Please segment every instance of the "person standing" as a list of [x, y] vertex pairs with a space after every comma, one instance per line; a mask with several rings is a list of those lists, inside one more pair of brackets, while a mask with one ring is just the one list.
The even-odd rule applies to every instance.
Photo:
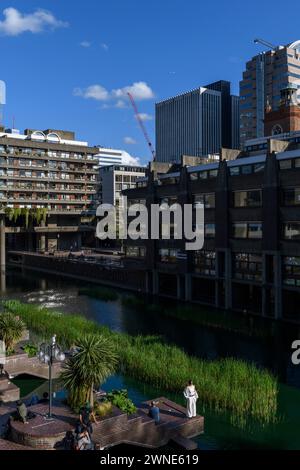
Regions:
[[192, 418], [196, 416], [196, 405], [198, 397], [198, 393], [191, 379], [184, 390], [184, 397], [186, 398], [187, 408], [187, 416], [188, 418]]
[[148, 415], [155, 421], [155, 424], [159, 424], [160, 422], [160, 412], [159, 408], [156, 403], [157, 402], [152, 401], [150, 407]]

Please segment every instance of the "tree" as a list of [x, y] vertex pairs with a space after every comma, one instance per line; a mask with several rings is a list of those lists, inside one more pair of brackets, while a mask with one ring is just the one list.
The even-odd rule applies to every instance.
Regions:
[[16, 343], [21, 339], [25, 326], [21, 319], [11, 313], [7, 312], [0, 314], [0, 338], [4, 341], [5, 345], [7, 351], [11, 351]]
[[66, 360], [63, 370], [60, 377], [64, 386], [68, 392], [68, 401], [71, 407], [75, 409], [83, 405], [86, 401], [90, 401], [92, 407], [93, 405], [93, 393], [94, 385], [98, 386], [106, 380], [115, 370], [118, 361], [113, 343], [102, 335], [87, 334], [76, 341], [76, 346], [77, 352]]

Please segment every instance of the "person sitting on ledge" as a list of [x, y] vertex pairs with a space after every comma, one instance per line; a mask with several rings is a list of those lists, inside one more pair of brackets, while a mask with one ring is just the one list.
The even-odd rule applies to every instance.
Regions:
[[79, 433], [77, 443], [76, 450], [94, 450], [94, 445], [91, 440], [89, 433], [87, 430], [85, 430], [80, 434]]
[[155, 422], [155, 424], [159, 424], [160, 420], [160, 412], [159, 408], [156, 403], [157, 402], [152, 401], [150, 405], [149, 414], [148, 412], [149, 417], [151, 417]]
[[17, 403], [17, 413], [18, 419], [22, 421], [25, 425], [26, 424], [28, 423], [27, 416], [28, 415], [27, 408], [25, 404], [25, 403], [20, 400], [18, 400]]
[[4, 369], [4, 367], [3, 363], [0, 363], [0, 378], [4, 378], [5, 377], [7, 379], [9, 379], [9, 376], [8, 372]]

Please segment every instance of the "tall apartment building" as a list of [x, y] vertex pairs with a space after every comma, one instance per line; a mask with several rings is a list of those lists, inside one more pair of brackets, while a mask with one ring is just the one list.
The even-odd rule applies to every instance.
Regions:
[[247, 140], [264, 136], [264, 126], [265, 114], [266, 108], [275, 111], [280, 107], [281, 94], [281, 90], [288, 87], [292, 84], [298, 88], [298, 99], [300, 96], [300, 41], [296, 41], [288, 45], [275, 47], [275, 49], [266, 51], [257, 55], [247, 62], [246, 69], [243, 73], [243, 78], [240, 83], [240, 139], [242, 144]]
[[[237, 133], [232, 129], [232, 125], [236, 125], [236, 119], [232, 119], [232, 106], [230, 91], [230, 83], [225, 81], [220, 81], [211, 84], [171, 98], [160, 102], [156, 103], [156, 160], [159, 162], [180, 162], [181, 155], [202, 156], [212, 155], [219, 153], [221, 147], [233, 148], [232, 135]], [[237, 112], [235, 106], [233, 113]], [[234, 141], [234, 146], [238, 143]]]
[[8, 246], [13, 249], [42, 250], [70, 249], [71, 246], [79, 248], [84, 240], [95, 230], [89, 224], [95, 213], [95, 198], [97, 191], [97, 160], [94, 155], [99, 151], [85, 142], [76, 140], [73, 132], [48, 129], [44, 131], [26, 129], [22, 135], [19, 131], [0, 128], [0, 198], [2, 223], [6, 225], [5, 229]]
[[111, 204], [115, 206], [118, 205], [122, 195], [122, 191], [126, 189], [134, 188], [136, 184], [137, 179], [145, 176], [146, 167], [135, 166], [109, 165], [100, 168], [99, 173], [100, 176], [99, 181], [99, 202]]
[[[145, 176], [146, 167], [124, 165], [111, 165], [109, 166], [100, 167], [99, 174], [100, 175], [99, 180], [98, 198], [99, 204], [107, 203], [120, 208], [123, 206], [122, 193], [123, 190], [134, 188], [138, 179]], [[117, 238], [119, 233], [119, 225], [118, 212], [117, 214], [116, 226]]]

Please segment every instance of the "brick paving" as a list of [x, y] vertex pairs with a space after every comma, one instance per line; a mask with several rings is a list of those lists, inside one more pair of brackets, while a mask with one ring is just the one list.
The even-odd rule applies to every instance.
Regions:
[[[148, 417], [148, 413], [150, 401], [143, 403], [135, 415], [128, 416], [115, 407], [112, 413], [103, 419], [99, 420], [97, 424], [93, 424], [93, 431], [92, 440], [101, 447], [112, 446], [124, 443], [154, 448], [166, 445], [171, 439], [189, 450], [196, 447], [191, 438], [202, 433], [204, 428], [204, 419], [201, 415], [191, 419], [186, 418], [185, 408], [163, 397], [155, 399], [160, 409], [161, 421], [159, 425], [155, 425], [154, 421]], [[29, 408], [37, 415], [26, 424], [18, 421], [11, 421], [11, 438], [14, 442], [6, 441], [2, 439], [0, 443], [0, 449], [8, 449], [15, 450], [22, 449], [26, 446], [38, 449], [53, 449], [61, 442], [67, 431], [74, 430], [78, 417], [67, 407], [63, 405], [53, 405], [53, 419], [48, 421], [45, 417], [48, 411], [48, 404], [39, 404]], [[15, 409], [15, 405], [0, 407], [0, 422], [5, 423]]]

